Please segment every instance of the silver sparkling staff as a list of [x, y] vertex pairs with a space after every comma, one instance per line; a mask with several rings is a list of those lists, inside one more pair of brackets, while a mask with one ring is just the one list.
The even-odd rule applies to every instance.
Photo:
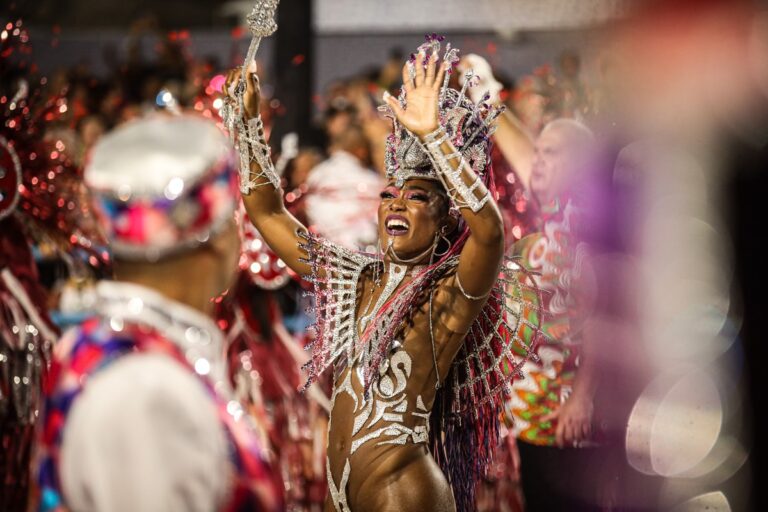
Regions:
[[254, 61], [262, 38], [272, 35], [277, 29], [275, 14], [280, 0], [262, 0], [256, 2], [251, 13], [246, 18], [252, 37], [241, 71], [241, 78], [232, 96], [227, 96], [221, 114], [225, 125], [237, 148], [240, 158], [240, 178], [241, 190], [245, 195], [256, 185], [256, 181], [250, 172], [250, 161], [257, 161], [263, 173], [275, 187], [279, 186], [279, 178], [273, 169], [269, 147], [263, 137], [263, 126], [259, 117], [246, 122], [244, 118], [244, 96], [248, 69]]

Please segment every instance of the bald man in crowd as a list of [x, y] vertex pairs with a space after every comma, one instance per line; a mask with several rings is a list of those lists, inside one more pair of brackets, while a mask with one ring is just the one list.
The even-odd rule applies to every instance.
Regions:
[[[521, 459], [521, 479], [526, 508], [529, 512], [598, 510], [595, 477], [587, 476], [597, 453], [593, 429], [593, 401], [596, 387], [593, 337], [585, 335], [584, 330], [593, 300], [595, 280], [586, 258], [586, 247], [576, 236], [581, 220], [579, 185], [588, 180], [595, 148], [594, 136], [587, 126], [574, 119], [559, 118], [546, 124], [539, 134], [533, 134], [508, 110], [500, 117], [494, 137], [495, 142], [538, 207], [538, 230], [515, 243], [511, 250], [526, 267], [538, 273], [537, 283], [542, 291], [544, 313], [540, 320], [546, 338], [540, 342], [536, 351], [540, 360], [527, 362], [523, 369], [524, 379], [513, 382], [513, 393], [507, 405], [507, 413], [512, 420]], [[469, 89], [471, 95], [482, 95], [488, 90], [491, 102], [499, 102], [500, 84], [494, 79], [488, 62], [476, 55], [467, 55], [462, 63], [463, 69], [473, 68], [479, 84]]]

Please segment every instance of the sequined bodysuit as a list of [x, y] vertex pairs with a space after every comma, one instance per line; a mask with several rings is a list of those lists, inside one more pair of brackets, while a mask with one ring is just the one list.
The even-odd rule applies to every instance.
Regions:
[[521, 312], [536, 307], [522, 300], [520, 270], [514, 261], [506, 261], [484, 309], [471, 325], [453, 324], [453, 294], [464, 293], [454, 276], [458, 258], [449, 258], [422, 271], [381, 261], [370, 255], [353, 252], [310, 234], [299, 232], [311, 272], [304, 277], [313, 284], [316, 314], [311, 359], [307, 364], [310, 384], [325, 370], [334, 368], [333, 404], [329, 429], [327, 470], [329, 491], [325, 512], [406, 511], [456, 511], [454, 496], [444, 473], [446, 467], [458, 469], [451, 478], [466, 478], [474, 469], [472, 460], [464, 460], [456, 446], [448, 453], [442, 439], [432, 439], [444, 457], [452, 457], [442, 471], [430, 454], [429, 418], [435, 401], [437, 382], [449, 387], [451, 411], [468, 419], [486, 404], [487, 430], [469, 440], [472, 457], [489, 458], [490, 443], [482, 441], [493, 437], [498, 398], [510, 377], [518, 374], [521, 363], [529, 352], [518, 334], [523, 328], [538, 331], [538, 326], [525, 321]]
[[[430, 411], [435, 395], [436, 377], [431, 346], [425, 339], [426, 313], [419, 311], [413, 317], [415, 327], [406, 330], [401, 338], [393, 341], [388, 353], [379, 366], [378, 375], [372, 379], [367, 395], [364, 388], [365, 376], [358, 357], [352, 367], [340, 363], [336, 373], [331, 417], [327, 466], [330, 508], [328, 503], [326, 509], [341, 512], [367, 510], [384, 510], [389, 503], [397, 503], [398, 510], [407, 505], [418, 511], [428, 502], [430, 510], [453, 510], [450, 487], [428, 451]], [[387, 283], [401, 283], [405, 268], [391, 265]], [[408, 471], [419, 474], [418, 486], [400, 479]], [[409, 499], [393, 499], [393, 495], [406, 495]], [[379, 297], [388, 296], [386, 284]], [[362, 314], [358, 325], [366, 323], [366, 317]], [[390, 285], [390, 294], [396, 288]]]

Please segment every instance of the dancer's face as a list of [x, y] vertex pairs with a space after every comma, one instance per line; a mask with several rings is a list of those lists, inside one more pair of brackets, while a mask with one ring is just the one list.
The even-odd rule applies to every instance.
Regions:
[[405, 182], [403, 188], [398, 188], [393, 181], [382, 191], [378, 214], [380, 246], [387, 260], [411, 259], [422, 253], [427, 252], [422, 262], [428, 262], [430, 254], [428, 250], [434, 244], [436, 235], [448, 221], [448, 201], [442, 186], [434, 180], [412, 179]]

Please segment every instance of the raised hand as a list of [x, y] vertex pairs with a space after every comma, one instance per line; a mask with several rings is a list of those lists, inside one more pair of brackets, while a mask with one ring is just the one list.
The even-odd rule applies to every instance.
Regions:
[[[260, 93], [259, 80], [256, 71], [255, 61], [248, 69], [246, 73], [246, 85], [243, 97], [244, 111], [244, 115], [246, 119], [251, 119], [259, 116], [260, 110]], [[231, 70], [228, 74], [222, 91], [228, 99], [235, 99], [235, 92], [240, 83], [242, 72], [242, 68], [238, 67]]]
[[401, 125], [411, 132], [420, 137], [427, 135], [438, 128], [438, 104], [439, 94], [448, 63], [443, 62], [438, 66], [439, 57], [436, 53], [432, 53], [425, 66], [426, 54], [424, 50], [417, 55], [414, 65], [415, 69], [415, 75], [412, 79], [409, 71], [410, 63], [406, 63], [403, 69], [403, 79], [406, 96], [406, 108], [402, 107], [397, 99], [387, 94], [384, 99], [391, 108]]

